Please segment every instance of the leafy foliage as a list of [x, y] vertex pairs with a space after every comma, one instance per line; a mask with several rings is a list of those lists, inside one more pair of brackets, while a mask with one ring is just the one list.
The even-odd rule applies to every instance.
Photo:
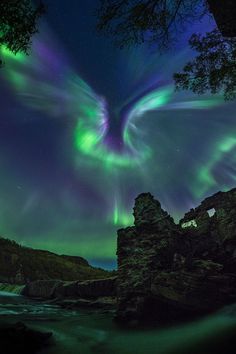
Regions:
[[[101, 0], [101, 5], [97, 12], [99, 21], [97, 26], [98, 30], [112, 36], [120, 47], [147, 42], [156, 43], [160, 50], [168, 47], [177, 39], [177, 35], [184, 29], [186, 24], [199, 19], [208, 12], [208, 2], [219, 20], [219, 13], [222, 9], [214, 1], [197, 0]], [[183, 72], [174, 74], [175, 85], [177, 90], [183, 89], [192, 91], [199, 94], [210, 92], [214, 94], [223, 92], [226, 101], [236, 98], [236, 41], [223, 38], [221, 33], [217, 29], [202, 36], [197, 34], [193, 34], [189, 41], [190, 47], [199, 54], [195, 59], [184, 66]], [[227, 1], [227, 17], [225, 20], [220, 17], [221, 22], [227, 23], [231, 16], [229, 11], [236, 8], [232, 1]]]
[[98, 20], [97, 29], [101, 32], [105, 33], [111, 36], [115, 39], [115, 43], [121, 47], [146, 42], [157, 43], [160, 49], [166, 48], [176, 40], [178, 33], [184, 30], [186, 24], [202, 17], [207, 12], [208, 8], [206, 0], [118, 0], [100, 0], [101, 4], [97, 12]]
[[202, 94], [208, 92], [214, 94], [223, 92], [225, 100], [232, 100], [236, 98], [236, 40], [225, 39], [218, 30], [215, 30], [207, 33], [204, 37], [198, 34], [193, 34], [189, 41], [191, 48], [198, 52], [198, 55], [191, 61], [186, 64], [183, 69], [183, 72], [174, 74], [175, 84], [177, 90], [190, 90], [195, 93]]
[[[37, 22], [45, 10], [44, 4], [40, 1], [37, 6], [33, 6], [31, 0], [0, 0], [0, 46], [4, 45], [15, 54], [18, 52], [23, 52], [27, 54], [31, 43], [31, 39], [32, 35], [38, 31], [37, 26]], [[1, 59], [0, 64], [2, 64]]]

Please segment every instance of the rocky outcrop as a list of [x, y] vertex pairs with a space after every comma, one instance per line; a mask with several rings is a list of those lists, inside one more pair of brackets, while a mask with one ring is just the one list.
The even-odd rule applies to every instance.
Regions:
[[55, 292], [58, 287], [62, 286], [63, 282], [62, 281], [54, 280], [40, 280], [32, 282], [31, 282], [27, 284], [24, 288], [21, 293], [22, 295], [27, 296], [33, 298], [50, 299], [54, 297]]
[[52, 333], [48, 333], [36, 331], [29, 328], [19, 321], [18, 323], [10, 325], [0, 325], [0, 332], [1, 354], [10, 354], [21, 353], [30, 354], [37, 353], [44, 348], [48, 346]]
[[66, 283], [62, 283], [55, 289], [54, 296], [58, 298], [63, 297], [61, 298], [66, 298], [70, 297], [72, 298], [95, 299], [101, 297], [116, 297], [116, 283], [117, 277], [111, 277], [111, 278], [82, 281]]
[[116, 284], [117, 278], [115, 277], [111, 277], [113, 278], [104, 279], [90, 280], [82, 282], [78, 282], [77, 290], [78, 294], [81, 298], [94, 298], [110, 296], [112, 297], [116, 296]]
[[55, 280], [59, 279], [63, 281], [84, 280], [110, 277], [112, 273], [101, 269], [90, 266], [86, 260], [81, 257], [74, 256], [60, 255], [50, 252], [41, 250], [37, 250], [21, 246], [14, 241], [8, 240], [0, 237], [0, 283], [21, 284], [25, 284], [37, 280]]
[[[219, 192], [203, 201], [200, 206], [189, 211], [180, 222], [180, 225], [185, 239], [188, 237], [191, 243], [191, 257], [194, 258], [210, 259], [218, 263], [223, 264], [225, 271], [235, 273], [236, 257], [236, 189], [233, 189], [228, 192]], [[194, 227], [189, 227], [190, 223], [194, 223]]]
[[98, 279], [85, 281], [65, 282], [53, 280], [35, 281], [30, 283], [26, 285], [22, 293], [24, 295], [32, 298], [53, 299], [94, 299], [92, 300], [102, 297], [116, 297], [116, 277], [110, 277], [112, 278]]
[[150, 193], [145, 193], [136, 198], [134, 210], [135, 226], [122, 229], [118, 231], [118, 299], [117, 320], [125, 322], [135, 321], [139, 322], [155, 320], [166, 321], [183, 319], [190, 316], [203, 314], [217, 309], [236, 300], [236, 188], [228, 192], [220, 192], [211, 197], [204, 200], [198, 208], [189, 211], [177, 226], [172, 218], [162, 209], [160, 203], [153, 198]]

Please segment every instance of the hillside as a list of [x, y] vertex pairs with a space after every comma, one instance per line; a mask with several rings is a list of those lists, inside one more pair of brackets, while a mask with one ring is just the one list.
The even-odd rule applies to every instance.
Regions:
[[23, 284], [30, 281], [50, 279], [71, 280], [82, 280], [104, 278], [111, 276], [111, 272], [106, 271], [98, 268], [91, 267], [87, 261], [83, 258], [74, 256], [58, 255], [48, 251], [38, 250], [21, 246], [14, 241], [13, 241], [0, 237], [0, 282], [4, 282], [16, 284]]

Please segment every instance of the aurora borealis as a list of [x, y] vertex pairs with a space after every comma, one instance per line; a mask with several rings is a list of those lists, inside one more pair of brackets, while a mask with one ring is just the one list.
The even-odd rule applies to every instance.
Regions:
[[185, 92], [175, 93], [172, 78], [173, 73], [180, 70], [193, 54], [188, 47], [187, 39], [194, 30], [203, 32], [215, 26], [208, 17], [194, 28], [190, 26], [188, 33], [183, 34], [175, 49], [160, 56], [156, 49], [144, 46], [125, 50], [114, 48], [109, 40], [94, 33], [95, 19], [92, 14], [96, 1], [89, 1], [81, 6], [74, 0], [67, 4], [63, 2], [51, 6], [39, 34], [33, 40], [32, 52], [29, 56], [13, 55], [3, 48], [1, 54], [7, 63], [0, 73], [1, 77], [0, 164], [0, 234], [28, 246], [46, 249], [57, 252], [84, 256], [95, 264], [104, 265], [115, 259], [116, 239], [116, 229], [133, 223], [132, 210], [135, 197], [142, 192], [150, 191], [177, 220], [190, 208], [196, 206], [204, 198], [219, 190], [226, 190], [235, 186], [236, 166], [235, 154], [236, 148], [235, 102], [224, 102], [223, 97], [206, 95], [200, 96]]

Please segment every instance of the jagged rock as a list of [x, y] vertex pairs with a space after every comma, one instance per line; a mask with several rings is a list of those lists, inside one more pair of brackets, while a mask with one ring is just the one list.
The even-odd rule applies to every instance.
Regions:
[[196, 227], [181, 229], [185, 238], [189, 238], [191, 242], [192, 256], [197, 258], [210, 259], [216, 262], [224, 264], [225, 271], [234, 272], [236, 264], [236, 214], [236, 188], [228, 192], [219, 192], [203, 201], [200, 206], [185, 214], [184, 218], [180, 221], [180, 225], [184, 226], [194, 220]]
[[159, 202], [154, 200], [150, 193], [144, 193], [136, 198], [134, 208], [135, 226], [122, 229], [118, 231], [118, 300], [117, 319], [124, 322], [157, 319], [163, 321], [205, 313], [215, 310], [224, 305], [236, 301], [236, 188], [228, 192], [220, 192], [204, 200], [199, 207], [190, 210], [177, 226], [167, 212], [162, 210]]
[[161, 209], [160, 203], [154, 200], [150, 193], [145, 193], [136, 198], [134, 210], [135, 226], [124, 229], [118, 230], [118, 247], [117, 251], [118, 259], [118, 307], [117, 316], [119, 320], [136, 319], [138, 311], [140, 314], [146, 311], [144, 303], [151, 293], [151, 289], [152, 281], [158, 270], [171, 269], [176, 250], [176, 241], [178, 237], [179, 231], [173, 220], [166, 212]]
[[161, 204], [156, 200], [154, 198], [150, 193], [143, 193], [138, 196], [135, 200], [134, 213], [133, 213], [135, 221], [134, 222], [136, 228], [152, 229], [156, 227], [156, 228], [160, 229], [160, 227], [165, 228], [173, 227], [174, 225], [173, 219], [168, 214], [168, 213], [161, 208]]

